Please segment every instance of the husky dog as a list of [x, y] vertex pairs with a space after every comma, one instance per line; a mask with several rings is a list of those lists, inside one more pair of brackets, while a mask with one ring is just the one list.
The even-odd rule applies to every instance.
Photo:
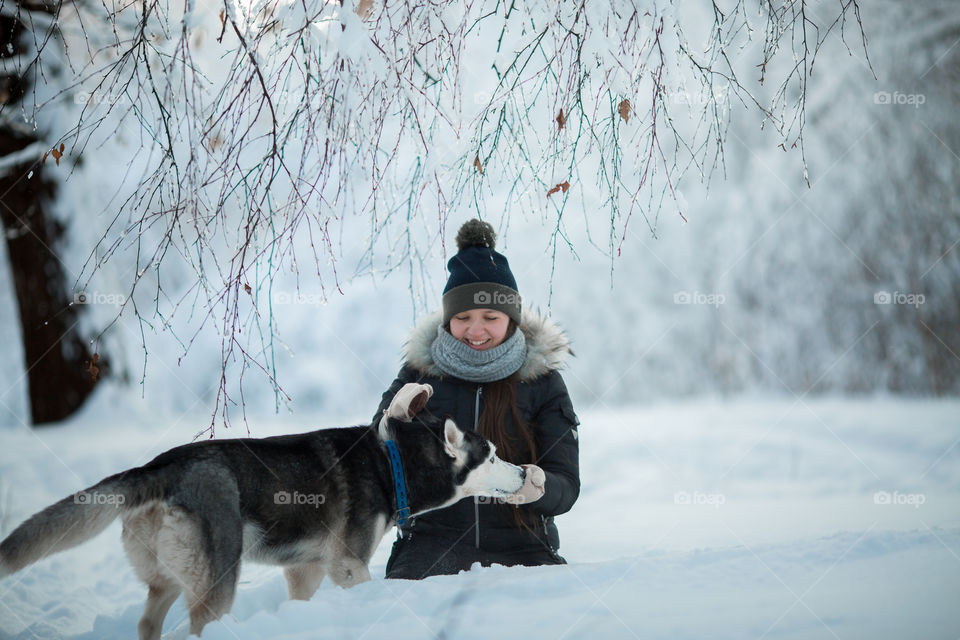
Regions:
[[[192, 443], [169, 450], [143, 466], [116, 474], [47, 508], [28, 519], [0, 543], [0, 577], [4, 577], [52, 553], [73, 547], [95, 536], [119, 515], [123, 521], [123, 546], [137, 574], [150, 588], [138, 630], [141, 640], [159, 639], [165, 614], [181, 592], [185, 594], [191, 633], [199, 635], [205, 625], [229, 611], [235, 594], [241, 558], [283, 566], [291, 599], [310, 599], [326, 574], [338, 586], [348, 587], [371, 579], [367, 564], [386, 531], [400, 519], [447, 506], [467, 496], [505, 497], [529, 491], [528, 471], [543, 472], [531, 465], [519, 468], [496, 457], [494, 445], [474, 432], [461, 430], [452, 420], [422, 414], [410, 422], [432, 393], [430, 386], [411, 384], [401, 389], [378, 425], [331, 429], [260, 439], [226, 439]], [[526, 500], [535, 500], [542, 495], [542, 482]]]

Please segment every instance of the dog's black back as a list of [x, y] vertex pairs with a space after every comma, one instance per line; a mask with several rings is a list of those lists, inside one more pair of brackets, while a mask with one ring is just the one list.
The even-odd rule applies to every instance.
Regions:
[[230, 609], [238, 577], [241, 557], [283, 565], [292, 598], [310, 598], [325, 574], [342, 587], [371, 579], [366, 565], [387, 529], [397, 521], [394, 476], [383, 439], [392, 439], [400, 450], [411, 515], [448, 505], [467, 495], [508, 495], [523, 485], [523, 470], [497, 459], [489, 442], [475, 433], [461, 431], [452, 421], [421, 414], [410, 424], [391, 418], [377, 425], [329, 429], [276, 437], [215, 440], [192, 443], [169, 450], [140, 467], [116, 474], [43, 510], [19, 526], [0, 545], [0, 578], [54, 552], [70, 548], [99, 533], [117, 516], [123, 516], [123, 545], [139, 577], [150, 586], [150, 595], [139, 628], [141, 639], [158, 639], [165, 612], [183, 590], [191, 616], [191, 632], [199, 634], [204, 625]]

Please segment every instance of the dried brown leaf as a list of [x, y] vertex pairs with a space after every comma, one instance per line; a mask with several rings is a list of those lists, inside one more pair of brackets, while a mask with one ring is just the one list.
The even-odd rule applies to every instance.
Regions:
[[373, 4], [372, 0], [359, 0], [355, 8], [356, 14], [363, 20], [368, 19], [372, 13], [373, 9]]
[[99, 360], [99, 353], [93, 353], [91, 361], [88, 361], [86, 369], [90, 376], [92, 384], [98, 381], [100, 370], [96, 365]]

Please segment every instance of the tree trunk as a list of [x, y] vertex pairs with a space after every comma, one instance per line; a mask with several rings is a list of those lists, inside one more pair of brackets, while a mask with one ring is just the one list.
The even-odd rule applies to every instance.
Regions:
[[[0, 226], [4, 230], [22, 330], [31, 419], [34, 425], [62, 420], [78, 409], [90, 393], [97, 378], [95, 361], [77, 330], [79, 306], [72, 306], [64, 268], [56, 252], [65, 228], [46, 212], [56, 193], [56, 185], [44, 175], [44, 165], [40, 161], [44, 147], [35, 131], [21, 124], [20, 105], [27, 89], [24, 78], [13, 75], [0, 76]], [[24, 26], [16, 16], [5, 12], [0, 17], [0, 58], [26, 55], [23, 45]]]

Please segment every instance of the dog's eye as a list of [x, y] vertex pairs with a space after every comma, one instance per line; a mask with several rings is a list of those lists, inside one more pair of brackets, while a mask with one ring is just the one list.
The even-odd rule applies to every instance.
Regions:
[[493, 464], [494, 464], [495, 460], [495, 456], [492, 456], [489, 460], [490, 463]]

